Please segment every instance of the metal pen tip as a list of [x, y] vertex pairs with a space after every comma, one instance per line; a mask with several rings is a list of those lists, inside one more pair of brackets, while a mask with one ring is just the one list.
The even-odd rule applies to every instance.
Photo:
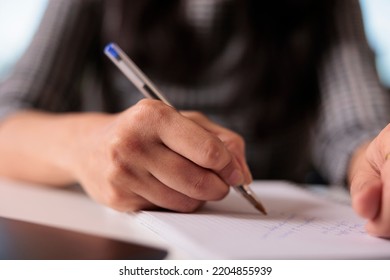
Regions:
[[257, 202], [256, 205], [254, 205], [256, 209], [260, 211], [262, 214], [267, 215], [267, 212], [264, 207], [261, 203]]
[[245, 198], [260, 212], [265, 215], [267, 215], [267, 211], [266, 211], [264, 206], [262, 205], [258, 199], [256, 199], [254, 194], [250, 188], [246, 185], [240, 185], [233, 188], [241, 194], [242, 194], [244, 198]]

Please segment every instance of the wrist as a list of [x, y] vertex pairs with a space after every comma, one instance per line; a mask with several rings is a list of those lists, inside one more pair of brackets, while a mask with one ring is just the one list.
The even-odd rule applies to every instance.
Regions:
[[63, 157], [64, 160], [61, 164], [64, 169], [69, 173], [73, 181], [80, 181], [82, 172], [89, 160], [94, 158], [96, 150], [96, 147], [99, 147], [101, 139], [104, 135], [107, 128], [113, 119], [113, 115], [102, 113], [83, 113], [68, 116], [68, 124], [71, 128], [69, 138], [69, 144], [67, 150], [67, 155]]

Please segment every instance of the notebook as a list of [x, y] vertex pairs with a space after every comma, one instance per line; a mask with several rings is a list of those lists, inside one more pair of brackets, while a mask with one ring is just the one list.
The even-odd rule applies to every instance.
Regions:
[[163, 211], [144, 211], [134, 215], [137, 221], [174, 245], [184, 250], [195, 259], [390, 259], [390, 241], [368, 235], [364, 228], [365, 221], [356, 215], [349, 205], [342, 204], [320, 196], [287, 182], [255, 182], [251, 187], [267, 209], [268, 215], [264, 216], [251, 206], [244, 198], [234, 191], [230, 192], [227, 197], [220, 201], [206, 203], [202, 209], [194, 213], [187, 214]]

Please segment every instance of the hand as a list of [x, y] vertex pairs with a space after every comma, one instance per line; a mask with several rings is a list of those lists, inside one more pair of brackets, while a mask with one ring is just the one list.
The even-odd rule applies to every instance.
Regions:
[[355, 154], [351, 162], [350, 182], [353, 207], [357, 213], [368, 220], [366, 228], [370, 234], [381, 237], [390, 237], [390, 158], [388, 158], [390, 151], [390, 142], [387, 140], [390, 139], [390, 125], [388, 125], [372, 142], [360, 148]]
[[117, 115], [111, 115], [96, 119], [86, 130], [75, 151], [73, 174], [89, 194], [95, 200], [120, 211], [133, 211], [152, 208], [157, 206], [177, 211], [187, 212], [196, 210], [204, 201], [221, 199], [229, 192], [229, 185], [236, 185], [251, 182], [251, 177], [244, 156], [244, 143], [241, 137], [234, 133], [211, 122], [201, 114], [192, 112], [180, 113], [159, 101], [151, 100], [142, 100], [131, 108]]

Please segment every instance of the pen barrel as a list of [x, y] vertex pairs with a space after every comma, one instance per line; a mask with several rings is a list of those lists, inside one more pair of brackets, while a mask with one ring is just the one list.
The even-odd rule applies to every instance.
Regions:
[[137, 66], [127, 55], [120, 47], [113, 43], [109, 45], [110, 49], [105, 52], [109, 57], [117, 66], [122, 72], [141, 92], [145, 97], [152, 99], [160, 100], [169, 106], [173, 107], [171, 103], [167, 99], [161, 92], [145, 74]]

